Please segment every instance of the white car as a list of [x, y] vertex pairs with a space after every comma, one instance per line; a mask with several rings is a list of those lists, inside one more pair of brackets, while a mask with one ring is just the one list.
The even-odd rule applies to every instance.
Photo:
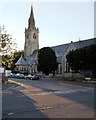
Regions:
[[30, 74], [26, 76], [25, 75], [25, 79], [28, 79], [33, 80], [31, 79], [35, 76]]
[[25, 79], [36, 80], [40, 78], [36, 75], [32, 75], [30, 74], [26, 76], [25, 75]]

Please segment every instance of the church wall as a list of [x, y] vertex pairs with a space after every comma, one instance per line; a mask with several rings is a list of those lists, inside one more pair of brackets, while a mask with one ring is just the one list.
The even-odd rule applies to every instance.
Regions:
[[[26, 36], [25, 34], [25, 51], [24, 49], [25, 57], [27, 60], [28, 56], [30, 56], [34, 50], [39, 49], [39, 45], [38, 36], [38, 29], [34, 30], [35, 29], [29, 29], [31, 30], [27, 30], [27, 34], [25, 31]], [[32, 38], [35, 37], [37, 38]], [[35, 35], [34, 36], [34, 34], [35, 34]]]
[[64, 73], [68, 71], [68, 66], [66, 56], [69, 52], [70, 51], [77, 49], [75, 45], [73, 44], [75, 43], [70, 43], [70, 44], [66, 50], [65, 51], [62, 57], [62, 75], [64, 75]]

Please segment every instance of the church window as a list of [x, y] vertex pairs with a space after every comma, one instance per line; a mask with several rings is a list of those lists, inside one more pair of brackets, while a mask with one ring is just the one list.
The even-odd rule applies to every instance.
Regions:
[[36, 39], [36, 34], [34, 32], [33, 39]]

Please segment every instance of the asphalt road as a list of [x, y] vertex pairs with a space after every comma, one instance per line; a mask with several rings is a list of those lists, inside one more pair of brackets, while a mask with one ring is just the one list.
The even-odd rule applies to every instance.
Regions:
[[46, 80], [32, 80], [16, 79], [12, 79], [12, 78], [8, 80], [13, 83], [18, 84], [19, 86], [3, 90], [2, 95], [2, 117], [5, 118], [94, 118], [94, 94], [95, 96], [94, 89], [94, 85], [72, 83], [54, 80]]

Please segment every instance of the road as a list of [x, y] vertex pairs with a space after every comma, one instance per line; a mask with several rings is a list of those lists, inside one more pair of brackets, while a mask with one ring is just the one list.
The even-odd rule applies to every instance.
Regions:
[[46, 78], [42, 80], [30, 80], [18, 79], [10, 78], [9, 81], [20, 85], [17, 87], [10, 88], [6, 90], [3, 90], [2, 95], [3, 96], [2, 103], [2, 114], [3, 118], [94, 118], [94, 94], [95, 96], [94, 89], [94, 85], [72, 83], [68, 82], [53, 80], [46, 80]]

